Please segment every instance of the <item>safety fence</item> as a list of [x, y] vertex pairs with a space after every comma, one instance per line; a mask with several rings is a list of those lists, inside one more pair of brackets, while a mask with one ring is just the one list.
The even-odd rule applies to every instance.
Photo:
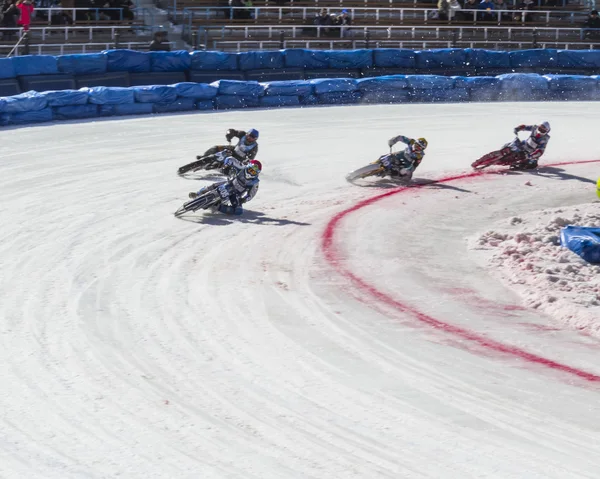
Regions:
[[[390, 50], [338, 52], [297, 50], [232, 54], [220, 52], [138, 52], [126, 50], [110, 50], [100, 54], [18, 57], [0, 60], [0, 87], [12, 84], [25, 86], [30, 91], [0, 98], [0, 125], [7, 125], [119, 115], [246, 108], [267, 108], [321, 105], [420, 103], [425, 102], [511, 101], [600, 101], [600, 81], [598, 75], [519, 73], [488, 74], [484, 76], [447, 76], [432, 74], [389, 74], [402, 68], [407, 72], [443, 66], [446, 72], [456, 71], [467, 62], [506, 72], [518, 67], [552, 71], [562, 68], [591, 72], [600, 70], [600, 52], [551, 51], [508, 52], [451, 50], [429, 51]], [[226, 73], [270, 72], [270, 81], [224, 79]], [[338, 76], [307, 79], [283, 79], [292, 75], [305, 74], [309, 68], [318, 74]], [[151, 83], [125, 86], [110, 86], [110, 82], [119, 82], [125, 79]], [[221, 78], [210, 83], [198, 80], [212, 75], [215, 70]], [[341, 78], [354, 70], [363, 72], [362, 78]]]

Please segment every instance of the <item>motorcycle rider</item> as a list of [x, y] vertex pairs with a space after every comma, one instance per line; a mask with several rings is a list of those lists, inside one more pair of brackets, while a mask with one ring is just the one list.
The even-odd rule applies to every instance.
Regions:
[[412, 139], [402, 135], [399, 135], [388, 140], [388, 145], [391, 149], [396, 143], [401, 142], [408, 146], [402, 151], [393, 153], [385, 156], [382, 160], [383, 165], [389, 173], [391, 177], [396, 177], [400, 176], [409, 180], [411, 179], [414, 172], [421, 162], [425, 154], [425, 150], [428, 145], [426, 138]]
[[189, 192], [189, 198], [194, 199], [200, 195], [216, 189], [225, 184], [229, 184], [230, 190], [229, 201], [230, 205], [219, 204], [217, 210], [223, 213], [233, 215], [241, 215], [243, 210], [241, 205], [250, 201], [254, 198], [258, 190], [259, 184], [259, 175], [262, 170], [262, 165], [260, 161], [252, 159], [247, 165], [242, 165], [233, 158], [229, 157], [224, 161], [225, 165], [232, 168], [235, 173], [227, 180], [215, 183], [196, 192]]
[[239, 140], [236, 146], [228, 145], [215, 146], [206, 151], [203, 155], [198, 155], [195, 159], [199, 159], [205, 156], [211, 155], [226, 149], [230, 150], [233, 157], [242, 162], [246, 162], [255, 158], [258, 152], [258, 145], [257, 141], [259, 136], [259, 131], [253, 128], [247, 131], [231, 129], [228, 129], [225, 136], [227, 141], [230, 142], [235, 137], [239, 139]]
[[519, 125], [513, 130], [516, 136], [520, 131], [531, 131], [530, 137], [523, 141], [517, 138], [509, 145], [518, 148], [522, 154], [520, 159], [509, 167], [512, 170], [525, 170], [538, 168], [538, 160], [544, 153], [548, 142], [550, 138], [550, 127], [549, 122], [545, 121], [539, 125]]

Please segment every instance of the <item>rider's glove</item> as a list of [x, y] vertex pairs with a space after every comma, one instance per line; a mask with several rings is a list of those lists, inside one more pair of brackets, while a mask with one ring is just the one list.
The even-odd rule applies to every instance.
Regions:
[[396, 142], [395, 143], [394, 139], [390, 139], [389, 141], [388, 139], [388, 145], [390, 148], [394, 146]]
[[235, 135], [233, 130], [232, 129], [228, 129], [226, 133], [226, 140], [229, 142], [231, 142], [232, 139]]
[[514, 128], [514, 132], [515, 136], [519, 131], [522, 131], [525, 127], [525, 125], [521, 124], [523, 125], [520, 125]]

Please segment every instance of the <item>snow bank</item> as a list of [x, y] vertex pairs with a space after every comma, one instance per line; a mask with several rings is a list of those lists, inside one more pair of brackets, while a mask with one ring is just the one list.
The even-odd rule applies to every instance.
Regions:
[[496, 275], [516, 289], [523, 296], [527, 306], [537, 309], [574, 328], [587, 330], [591, 334], [600, 336], [600, 266], [589, 264], [572, 252], [561, 246], [559, 237], [561, 228], [567, 225], [589, 226], [600, 227], [600, 203], [593, 203], [564, 208], [536, 211], [524, 216], [513, 217], [498, 224], [495, 229], [486, 232], [480, 236], [471, 240], [470, 248], [490, 251], [491, 255], [488, 259], [488, 265]]

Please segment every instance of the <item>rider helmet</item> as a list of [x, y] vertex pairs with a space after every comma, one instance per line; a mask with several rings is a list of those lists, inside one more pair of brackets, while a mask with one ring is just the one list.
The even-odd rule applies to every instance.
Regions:
[[419, 152], [424, 150], [427, 148], [428, 144], [427, 140], [424, 138], [420, 138], [416, 140], [415, 140], [412, 146], [414, 151], [415, 151]]
[[245, 166], [244, 170], [245, 172], [245, 176], [247, 180], [253, 179], [258, 177], [258, 176], [262, 170], [262, 164], [257, 160], [252, 160]]
[[535, 131], [535, 135], [538, 137], [547, 135], [550, 131], [550, 126], [548, 122], [544, 120], [544, 122], [537, 126], [536, 130]]
[[246, 133], [246, 137], [247, 141], [252, 142], [256, 141], [259, 137], [259, 133], [258, 130], [254, 129], [249, 129]]

